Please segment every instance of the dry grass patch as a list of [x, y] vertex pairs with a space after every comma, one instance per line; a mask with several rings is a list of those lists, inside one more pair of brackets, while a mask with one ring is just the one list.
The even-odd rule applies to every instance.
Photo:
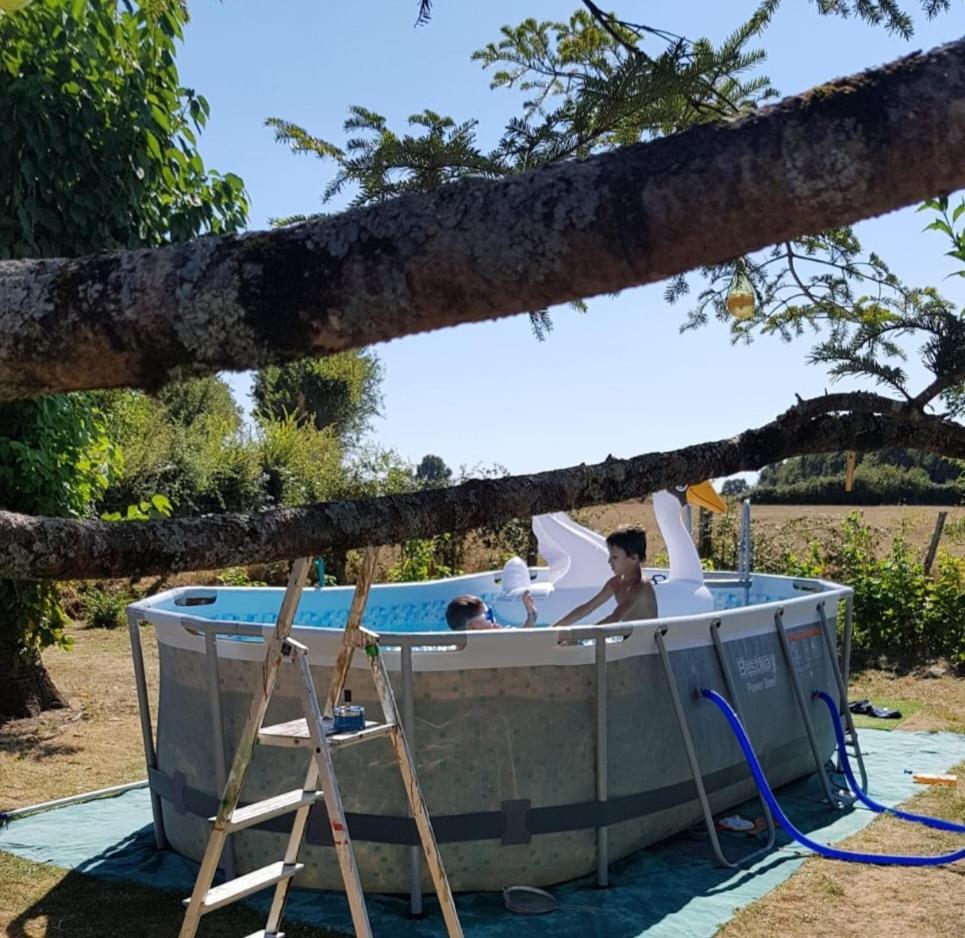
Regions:
[[[84, 628], [75, 624], [67, 630], [76, 642], [71, 652], [53, 648], [44, 652], [44, 661], [55, 683], [70, 703], [67, 709], [46, 712], [37, 717], [7, 722], [0, 727], [0, 809], [10, 809], [144, 778], [145, 768], [128, 633], [126, 629], [108, 630]], [[157, 646], [152, 628], [141, 629], [149, 686], [157, 670]]]
[[[890, 671], [868, 670], [852, 675], [848, 698], [855, 700], [867, 698], [873, 702], [900, 699], [913, 700], [921, 704], [920, 709], [901, 721], [900, 730], [919, 731], [931, 731], [944, 730], [965, 734], [965, 680], [952, 676], [950, 672], [940, 678], [924, 678], [912, 675], [897, 675]], [[880, 721], [883, 725], [889, 721]]]
[[[812, 857], [791, 878], [764, 897], [738, 911], [734, 918], [717, 933], [719, 938], [771, 938], [776, 935], [799, 937], [822, 935], [887, 938], [958, 938], [962, 933], [961, 901], [965, 891], [965, 864], [942, 867], [889, 867], [840, 862]], [[880, 818], [865, 829], [838, 845], [853, 851], [915, 855], [943, 854], [963, 848], [963, 837], [888, 818]], [[907, 803], [908, 809], [965, 823], [965, 785], [960, 781], [958, 789], [935, 787], [922, 792]], [[965, 761], [954, 768], [961, 780], [965, 774]]]

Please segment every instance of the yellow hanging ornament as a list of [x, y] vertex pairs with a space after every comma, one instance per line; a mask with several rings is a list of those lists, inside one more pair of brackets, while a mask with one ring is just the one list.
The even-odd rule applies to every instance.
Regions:
[[0, 11], [7, 13], [15, 12], [23, 8], [29, 4], [32, 0], [0, 0]]
[[727, 310], [737, 319], [748, 319], [754, 316], [755, 308], [755, 294], [753, 286], [746, 273], [743, 265], [739, 263], [727, 292], [726, 301]]

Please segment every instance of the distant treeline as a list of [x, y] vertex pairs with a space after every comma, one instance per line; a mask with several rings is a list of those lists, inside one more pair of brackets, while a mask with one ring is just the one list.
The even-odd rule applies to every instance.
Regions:
[[749, 493], [756, 503], [790, 504], [856, 504], [863, 505], [886, 504], [959, 505], [965, 496], [965, 466], [962, 462], [911, 449], [890, 449], [874, 453], [858, 454], [852, 492], [845, 491], [847, 454], [813, 455], [797, 457], [763, 468], [756, 486]]

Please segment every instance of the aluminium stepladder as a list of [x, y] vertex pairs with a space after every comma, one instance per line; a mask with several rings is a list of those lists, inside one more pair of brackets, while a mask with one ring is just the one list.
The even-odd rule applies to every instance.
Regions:
[[[357, 866], [332, 759], [332, 750], [383, 735], [389, 737], [450, 938], [462, 938], [463, 934], [407, 742], [378, 645], [378, 635], [361, 627], [362, 615], [374, 575], [377, 551], [369, 548], [365, 554], [323, 713], [312, 680], [306, 647], [290, 637], [293, 619], [308, 575], [310, 559], [299, 559], [294, 563], [274, 631], [268, 639], [260, 687], [253, 698], [222, 796], [192, 894], [185, 902], [187, 908], [178, 938], [194, 938], [203, 915], [271, 886], [276, 887], [265, 927], [248, 938], [283, 938], [279, 927], [292, 877], [304, 867], [297, 860], [313, 803], [324, 802], [356, 936], [370, 938], [372, 934]], [[216, 886], [211, 886], [229, 834], [293, 811], [294, 819], [283, 859]], [[238, 808], [245, 776], [257, 745], [302, 747], [312, 751], [303, 787]], [[363, 730], [332, 735], [324, 727], [342, 693], [355, 648], [364, 648], [383, 713], [383, 722], [367, 722]], [[262, 724], [283, 662], [297, 666], [301, 680], [299, 688], [305, 714], [303, 718], [263, 728]]]

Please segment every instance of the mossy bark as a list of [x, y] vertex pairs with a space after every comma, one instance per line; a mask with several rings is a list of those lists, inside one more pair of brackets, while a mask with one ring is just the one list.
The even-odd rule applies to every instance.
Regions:
[[813, 90], [730, 123], [698, 126], [677, 135], [497, 181], [468, 180], [319, 221], [243, 236], [208, 238], [155, 250], [124, 252], [74, 260], [0, 261], [0, 400], [60, 391], [120, 386], [151, 388], [175, 377], [250, 368], [363, 346], [407, 334], [517, 313], [660, 280], [701, 265], [724, 262], [749, 251], [879, 214], [965, 185], [965, 39]]

